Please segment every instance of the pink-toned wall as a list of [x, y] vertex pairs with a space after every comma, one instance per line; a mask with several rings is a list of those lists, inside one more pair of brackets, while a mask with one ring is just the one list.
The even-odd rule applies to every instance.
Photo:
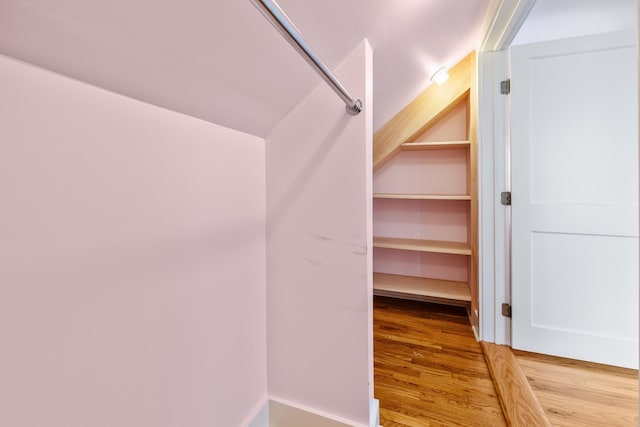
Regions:
[[369, 400], [372, 396], [372, 349], [371, 326], [372, 312], [371, 233], [372, 53], [367, 41], [363, 41], [334, 71], [354, 96], [363, 98], [365, 111], [356, 117], [345, 114], [344, 105], [324, 83], [307, 96], [267, 138], [266, 158], [267, 170], [267, 306], [268, 328], [268, 389], [271, 396], [349, 421], [355, 425], [369, 425]]
[[10, 427], [155, 427], [240, 426], [266, 399], [265, 188], [264, 140], [116, 95], [4, 57], [0, 61], [0, 425]]

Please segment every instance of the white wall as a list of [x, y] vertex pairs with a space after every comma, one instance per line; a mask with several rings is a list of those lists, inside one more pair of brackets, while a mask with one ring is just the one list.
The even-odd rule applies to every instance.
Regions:
[[531, 12], [513, 40], [512, 45], [517, 45], [604, 33], [620, 31], [637, 31], [636, 17], [638, 8], [636, 0], [536, 0]]
[[372, 297], [371, 234], [372, 54], [368, 43], [364, 41], [334, 70], [345, 86], [365, 103], [365, 111], [356, 117], [345, 114], [344, 106], [324, 82], [307, 96], [267, 138], [266, 158], [267, 170], [267, 296], [268, 336], [268, 389], [272, 397], [359, 425], [369, 425], [369, 400], [372, 396]]
[[263, 404], [266, 397], [265, 259], [264, 222], [264, 140], [116, 95], [4, 57], [0, 57], [0, 291], [0, 425], [16, 427], [91, 427], [240, 426]]

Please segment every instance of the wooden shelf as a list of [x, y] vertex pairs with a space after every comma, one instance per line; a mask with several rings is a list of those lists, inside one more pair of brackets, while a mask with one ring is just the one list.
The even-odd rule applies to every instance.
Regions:
[[403, 150], [442, 150], [461, 149], [470, 148], [470, 141], [443, 141], [441, 142], [409, 142], [401, 144], [400, 147]]
[[454, 281], [415, 277], [382, 273], [374, 273], [373, 277], [374, 295], [397, 297], [416, 300], [449, 304], [467, 306], [471, 300], [471, 295], [469, 287], [467, 283]]
[[426, 240], [402, 238], [374, 237], [373, 242], [374, 248], [383, 248], [414, 251], [462, 255], [471, 255], [471, 248], [467, 243], [463, 242], [440, 241], [434, 240]]
[[471, 195], [441, 194], [409, 194], [387, 193], [374, 193], [373, 196], [374, 199], [392, 199], [415, 200], [471, 200]]

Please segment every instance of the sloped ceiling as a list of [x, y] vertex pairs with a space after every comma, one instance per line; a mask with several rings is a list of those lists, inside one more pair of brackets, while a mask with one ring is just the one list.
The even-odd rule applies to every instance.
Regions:
[[[124, 95], [245, 132], [264, 137], [321, 80], [247, 0], [0, 0], [0, 53]], [[365, 36], [374, 48], [374, 128], [380, 127], [429, 84], [428, 76], [442, 65], [451, 66], [479, 45], [490, 0], [279, 0], [279, 4], [300, 30], [308, 44], [332, 68]], [[335, 108], [343, 108], [337, 96]]]

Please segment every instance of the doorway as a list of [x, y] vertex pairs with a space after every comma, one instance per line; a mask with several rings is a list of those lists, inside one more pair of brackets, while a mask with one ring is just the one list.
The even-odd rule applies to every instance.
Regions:
[[637, 50], [635, 33], [617, 32], [513, 46], [510, 50], [511, 78], [510, 108], [512, 209], [512, 347], [517, 349], [630, 368], [638, 367], [638, 247]]
[[[562, 335], [541, 337], [535, 347], [522, 347], [530, 350], [627, 366], [637, 366], [637, 288], [637, 46], [637, 14], [636, 1], [604, 2], [591, 1], [579, 2], [539, 0], [512, 43], [508, 41], [503, 50], [480, 54], [481, 111], [493, 110], [493, 121], [487, 132], [487, 119], [482, 120], [481, 156], [483, 207], [483, 250], [492, 254], [482, 261], [482, 302], [489, 316], [484, 318], [483, 339], [501, 344], [523, 345], [518, 328], [528, 324], [601, 342], [595, 346], [610, 345], [612, 337], [627, 344], [609, 353], [626, 353], [626, 361], [592, 357], [578, 351], [566, 352], [540, 348], [540, 342], [557, 346], [570, 342]], [[521, 46], [544, 41], [547, 48], [569, 38], [561, 43], [566, 48], [562, 54], [534, 53], [542, 60], [521, 67], [517, 65], [522, 52], [532, 50]], [[585, 131], [589, 124], [609, 131], [615, 141], [626, 140], [616, 151], [613, 144], [585, 142], [585, 138], [571, 139], [571, 135], [557, 140], [549, 136], [569, 132], [593, 139], [599, 129]], [[558, 221], [564, 218], [566, 229], [533, 229], [528, 216], [536, 212], [542, 214], [535, 220]], [[547, 74], [533, 93], [536, 106], [531, 108], [522, 99], [523, 93], [530, 92], [535, 81], [525, 75], [532, 72]], [[619, 94], [601, 75], [616, 55], [623, 61], [612, 67], [614, 79], [623, 86]], [[630, 38], [596, 48], [600, 36], [613, 42], [612, 30], [631, 30]], [[511, 76], [513, 93], [507, 96], [488, 92]], [[499, 192], [513, 190], [513, 207], [499, 206]], [[501, 304], [513, 302], [513, 323], [500, 313]], [[541, 134], [540, 130], [549, 131], [543, 140], [532, 147], [524, 138]], [[517, 130], [512, 124], [519, 120], [527, 124], [532, 122], [533, 110], [536, 129]], [[508, 261], [511, 254], [510, 223], [513, 208], [513, 272]], [[537, 287], [520, 290], [519, 285], [533, 277]], [[576, 51], [576, 35], [590, 48]], [[600, 112], [597, 118], [582, 119], [589, 109]], [[598, 87], [605, 96], [599, 103], [589, 102], [597, 96], [599, 100]], [[566, 75], [566, 61], [578, 69]], [[512, 272], [514, 282], [512, 302], [509, 284]], [[531, 181], [532, 164], [540, 176]], [[556, 208], [537, 206], [551, 201]], [[553, 98], [550, 108], [540, 101]], [[568, 140], [577, 141], [573, 146], [559, 143]], [[584, 282], [589, 282], [590, 293], [584, 289]], [[579, 228], [588, 222], [592, 219], [590, 228]], [[580, 100], [569, 109], [567, 102]], [[525, 340], [535, 334], [526, 330]], [[631, 117], [620, 125], [621, 116]], [[574, 86], [579, 83], [586, 84], [580, 90]], [[616, 72], [622, 66], [626, 73]], [[610, 33], [604, 37], [594, 33]], [[621, 114], [607, 115], [615, 110]], [[496, 142], [488, 147], [487, 140]], [[554, 122], [557, 129], [548, 128]]]

